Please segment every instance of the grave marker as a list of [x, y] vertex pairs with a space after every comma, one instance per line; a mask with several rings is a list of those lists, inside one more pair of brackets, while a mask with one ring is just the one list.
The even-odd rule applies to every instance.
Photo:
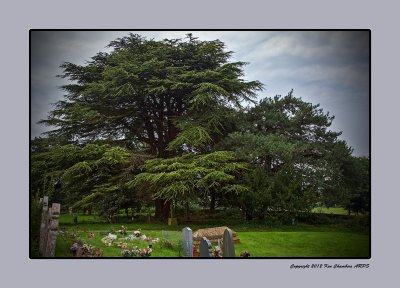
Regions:
[[223, 257], [235, 257], [234, 241], [233, 238], [232, 232], [230, 229], [226, 229], [224, 232], [223, 243], [223, 247], [222, 251], [223, 253]]
[[192, 230], [188, 227], [186, 227], [182, 229], [183, 239], [183, 256], [186, 257], [193, 257], [193, 245]]
[[213, 257], [212, 250], [212, 246], [209, 240], [205, 237], [203, 237], [200, 244], [200, 257], [209, 258]]

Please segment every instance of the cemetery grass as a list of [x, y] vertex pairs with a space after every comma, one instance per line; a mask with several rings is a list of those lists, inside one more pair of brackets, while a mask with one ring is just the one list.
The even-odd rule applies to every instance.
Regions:
[[295, 257], [341, 257], [345, 258], [350, 257], [369, 257], [369, 236], [367, 235], [345, 232], [242, 232], [238, 236], [241, 240], [241, 244], [236, 245], [236, 254], [241, 251], [249, 251], [252, 257], [286, 257], [290, 258]]
[[[121, 253], [122, 249], [116, 245], [108, 246], [100, 240], [109, 233], [101, 232], [93, 232], [95, 237], [91, 239], [87, 238], [89, 232], [79, 232], [75, 234], [86, 243], [98, 248], [102, 249], [104, 253], [104, 257], [122, 257]], [[153, 251], [150, 257], [179, 257], [178, 241], [181, 237], [181, 233], [179, 231], [169, 232], [170, 240], [172, 243], [172, 247], [166, 247], [162, 242], [154, 243], [152, 245]], [[73, 257], [69, 250], [71, 244], [63, 238], [58, 238], [56, 245], [56, 257]], [[127, 243], [128, 245], [127, 249], [132, 250], [137, 248], [142, 249], [148, 247], [148, 242], [137, 239], [138, 240], [128, 240], [122, 239], [126, 236], [117, 233], [118, 239], [114, 241]], [[143, 231], [142, 234], [152, 238], [161, 238], [163, 232], [159, 231]]]
[[313, 217], [305, 221], [295, 223], [295, 225], [289, 225], [289, 223], [260, 222], [254, 221], [247, 221], [233, 217], [220, 217], [212, 219], [194, 219], [190, 221], [186, 221], [178, 220], [179, 225], [175, 226], [169, 226], [163, 221], [152, 219], [150, 224], [147, 222], [145, 217], [138, 217], [133, 219], [126, 217], [121, 217], [114, 219], [113, 223], [108, 222], [105, 218], [97, 215], [91, 215], [77, 214], [78, 224], [74, 224], [72, 215], [61, 213], [59, 223], [61, 230], [94, 231], [106, 231], [110, 232], [119, 230], [123, 225], [129, 230], [171, 230], [180, 231], [185, 227], [191, 227], [192, 230], [221, 226], [227, 226], [236, 231], [260, 232], [265, 231], [269, 232], [274, 231], [286, 231], [290, 232], [295, 231], [337, 232], [335, 231], [369, 234], [370, 215], [349, 216], [345, 215], [343, 208], [315, 208], [314, 214], [312, 212]]
[[[250, 252], [251, 257], [275, 257], [279, 258], [304, 257], [341, 257], [345, 258], [356, 257], [369, 257], [369, 235], [346, 232], [286, 232], [269, 231], [271, 232], [236, 232], [242, 243], [235, 244], [236, 257], [239, 257], [241, 252], [246, 251]], [[181, 237], [180, 231], [169, 232], [172, 247], [166, 247], [160, 242], [152, 244], [153, 252], [151, 257], [180, 257], [182, 253], [178, 247], [178, 241]], [[100, 240], [107, 234], [103, 232], [94, 232], [95, 238], [87, 239], [88, 232], [81, 232], [76, 234], [82, 238], [85, 242], [96, 247], [101, 248], [104, 252], [104, 257], [122, 257], [121, 253], [122, 249], [116, 246], [107, 246]], [[61, 238], [57, 238], [56, 257], [73, 257], [69, 250], [69, 244]], [[133, 249], [134, 245], [138, 248], [146, 248], [148, 244], [146, 241], [137, 240], [129, 241], [122, 239], [122, 234], [117, 241], [128, 243], [128, 249]], [[162, 238], [162, 231], [141, 231], [148, 237]]]
[[312, 209], [312, 212], [315, 213], [333, 214], [338, 215], [348, 215], [348, 210], [345, 209], [341, 207], [332, 207], [328, 208], [324, 207], [316, 207]]
[[[84, 215], [78, 217], [79, 224], [74, 226], [71, 215], [60, 215], [60, 230], [74, 232], [87, 243], [104, 250], [104, 257], [122, 257], [120, 248], [116, 246], [107, 247], [100, 239], [110, 232], [117, 234], [119, 238], [125, 237], [116, 232], [124, 225], [128, 230], [128, 235], [139, 228], [147, 237], [162, 238], [162, 231], [168, 231], [174, 246], [166, 247], [160, 243], [154, 243], [152, 257], [180, 257], [180, 252], [178, 248], [178, 242], [181, 238], [181, 229], [188, 226], [194, 231], [198, 229], [225, 225], [236, 231], [241, 242], [235, 245], [236, 256], [239, 256], [242, 251], [249, 251], [252, 257], [272, 257], [277, 258], [312, 257], [340, 257], [344, 258], [357, 257], [369, 257], [369, 225], [364, 224], [370, 221], [365, 217], [355, 217], [350, 221], [346, 221], [313, 225], [302, 223], [296, 223], [296, 225], [285, 225], [273, 226], [256, 223], [227, 223], [223, 221], [198, 225], [186, 223], [176, 226], [169, 226], [162, 222], [153, 221], [149, 223], [137, 220], [129, 223], [108, 223], [101, 219]], [[73, 257], [69, 250], [70, 245], [58, 236], [56, 250], [56, 257]], [[128, 249], [133, 249], [133, 245], [139, 248], [146, 248], [148, 243], [140, 240], [126, 241], [119, 239], [118, 241], [130, 243]], [[91, 239], [87, 238], [90, 233], [95, 233], [95, 238]], [[362, 226], [358, 222], [363, 222]]]

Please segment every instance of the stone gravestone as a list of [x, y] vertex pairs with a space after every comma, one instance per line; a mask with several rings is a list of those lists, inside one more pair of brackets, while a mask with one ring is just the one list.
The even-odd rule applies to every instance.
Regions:
[[186, 227], [182, 229], [183, 239], [183, 256], [186, 257], [193, 257], [193, 247], [192, 230], [188, 227]]
[[212, 246], [209, 240], [205, 237], [203, 237], [200, 243], [200, 257], [206, 258], [210, 258], [213, 257], [212, 250]]
[[223, 253], [223, 257], [235, 257], [234, 241], [233, 240], [232, 232], [230, 229], [226, 229], [224, 232], [223, 243], [223, 247], [222, 251]]
[[49, 213], [49, 229], [48, 234], [47, 245], [45, 255], [47, 257], [53, 257], [55, 256], [55, 252], [57, 233], [59, 223], [60, 209], [60, 204], [56, 203], [53, 203], [51, 209], [50, 208], [51, 213]]
[[47, 236], [48, 228], [48, 196], [44, 196], [42, 199], [42, 205], [43, 203], [42, 210], [41, 220], [40, 233], [40, 238], [39, 249], [40, 255], [44, 256], [46, 251], [46, 247], [48, 235]]

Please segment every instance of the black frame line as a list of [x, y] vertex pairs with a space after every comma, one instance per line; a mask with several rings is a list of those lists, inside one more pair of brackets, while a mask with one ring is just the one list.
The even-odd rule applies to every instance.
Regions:
[[[306, 259], [325, 260], [329, 259], [354, 260], [361, 259], [372, 260], [372, 255], [371, 251], [372, 243], [372, 219], [371, 221], [372, 207], [371, 199], [372, 197], [371, 186], [372, 182], [371, 169], [372, 164], [371, 153], [371, 71], [371, 62], [372, 58], [371, 53], [371, 29], [200, 29], [202, 28], [190, 29], [175, 28], [169, 29], [88, 29], [47, 29], [33, 28], [29, 30], [29, 107], [30, 105], [29, 114], [29, 187], [31, 182], [31, 142], [30, 144], [32, 134], [31, 127], [32, 106], [31, 99], [31, 45], [32, 32], [37, 31], [128, 31], [183, 31], [213, 31], [217, 32], [222, 31], [302, 31], [369, 31], [369, 158], [370, 162], [369, 171], [369, 181], [370, 187], [369, 192], [370, 206], [369, 229], [369, 257], [256, 257], [242, 258], [238, 257], [230, 258], [207, 258], [197, 257], [193, 258], [177, 257], [152, 257], [146, 258], [110, 257], [85, 258], [69, 257], [31, 257], [31, 249], [30, 240], [31, 236], [30, 227], [30, 218], [29, 221], [29, 237], [28, 241], [29, 249], [29, 259], [63, 259], [96, 260], [109, 259], [118, 260], [122, 259], [129, 260], [141, 260], [163, 259], [186, 260], [190, 260], [205, 259], [212, 260], [216, 259], [220, 260], [231, 259], [247, 261], [264, 259], [267, 260], [289, 260], [308, 260]], [[32, 192], [29, 188], [29, 219], [31, 215], [31, 206], [30, 204]]]

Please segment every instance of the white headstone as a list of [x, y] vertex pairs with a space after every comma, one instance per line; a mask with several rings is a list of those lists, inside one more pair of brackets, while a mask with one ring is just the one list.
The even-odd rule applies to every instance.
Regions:
[[186, 257], [193, 257], [193, 245], [192, 230], [188, 227], [186, 227], [182, 229], [183, 239], [183, 256]]

